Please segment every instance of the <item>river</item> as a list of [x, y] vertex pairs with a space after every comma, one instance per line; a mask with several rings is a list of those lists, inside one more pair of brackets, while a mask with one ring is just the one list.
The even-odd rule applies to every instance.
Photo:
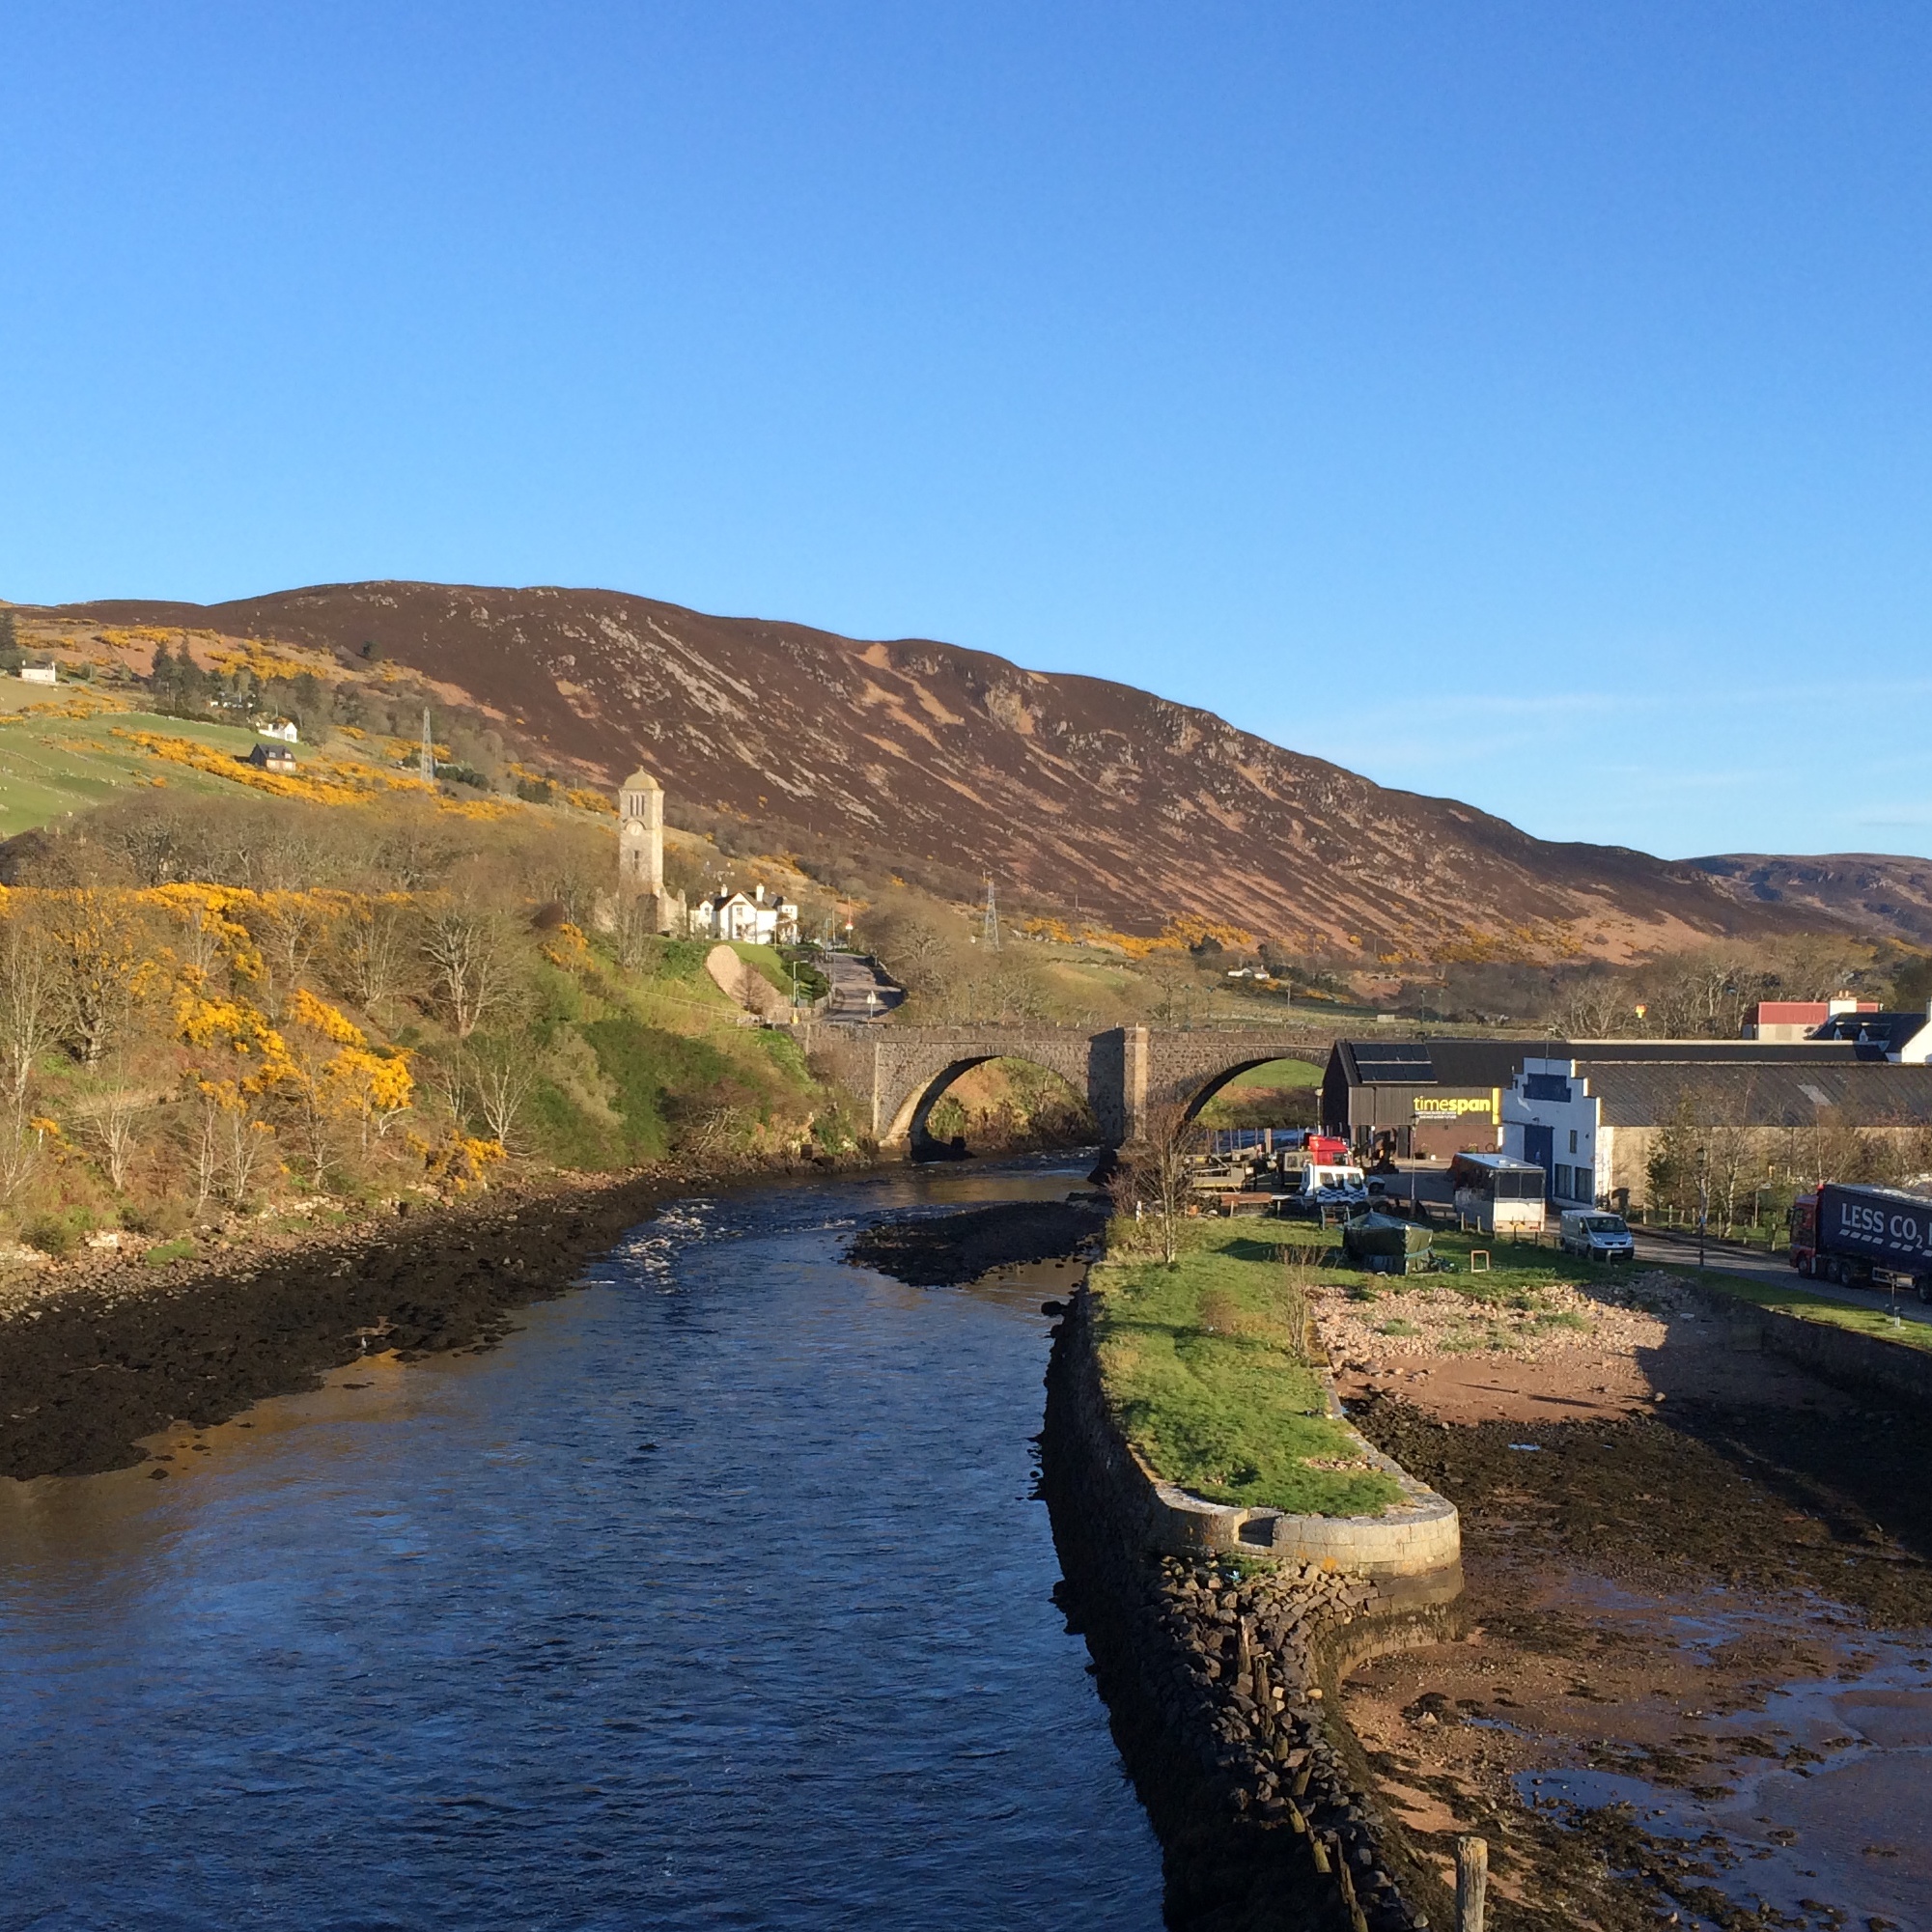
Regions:
[[1051, 1602], [1059, 1568], [1033, 1479], [1048, 1339], [1038, 1285], [915, 1291], [837, 1259], [854, 1225], [888, 1210], [1064, 1192], [1072, 1175], [1039, 1160], [994, 1170], [927, 1170], [787, 1186], [679, 1205], [630, 1234], [573, 1295], [530, 1308], [499, 1350], [401, 1365], [381, 1358], [213, 1429], [170, 1431], [160, 1464], [100, 1476], [0, 1484], [0, 1927], [202, 1932], [211, 1925], [376, 1932], [376, 1928], [1148, 1928], [1160, 1925], [1160, 1850], [1120, 1766], [1078, 1639]]

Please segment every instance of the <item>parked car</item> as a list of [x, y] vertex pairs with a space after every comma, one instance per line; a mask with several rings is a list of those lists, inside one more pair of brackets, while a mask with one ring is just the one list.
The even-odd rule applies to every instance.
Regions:
[[1634, 1239], [1625, 1221], [1617, 1215], [1596, 1211], [1564, 1211], [1561, 1216], [1560, 1244], [1562, 1249], [1592, 1261], [1610, 1263], [1635, 1259]]

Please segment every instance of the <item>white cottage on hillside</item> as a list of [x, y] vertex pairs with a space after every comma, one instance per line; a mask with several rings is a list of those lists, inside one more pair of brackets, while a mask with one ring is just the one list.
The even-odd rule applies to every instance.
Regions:
[[748, 897], [742, 889], [703, 899], [689, 913], [692, 935], [732, 942], [796, 944], [798, 935], [798, 907], [794, 903], [768, 896], [765, 885], [759, 884]]

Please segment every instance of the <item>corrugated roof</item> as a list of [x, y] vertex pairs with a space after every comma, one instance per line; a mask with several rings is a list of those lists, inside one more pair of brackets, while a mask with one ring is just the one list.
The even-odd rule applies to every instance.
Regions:
[[1334, 1049], [1349, 1085], [1434, 1085], [1473, 1089], [1508, 1087], [1527, 1058], [1586, 1058], [1593, 1064], [1631, 1063], [1675, 1063], [1702, 1068], [1733, 1068], [1742, 1065], [1832, 1067], [1858, 1063], [1861, 1050], [1851, 1042], [1800, 1042], [1635, 1040], [1566, 1042], [1545, 1036], [1533, 1039], [1431, 1039], [1413, 1042], [1338, 1040]]
[[1577, 1071], [1601, 1104], [1601, 1120], [1610, 1126], [1645, 1127], [1666, 1123], [1688, 1103], [1704, 1119], [1753, 1127], [1800, 1127], [1811, 1125], [1822, 1110], [1834, 1108], [1859, 1125], [1932, 1125], [1932, 1067], [1903, 1066], [1848, 1058], [1806, 1065], [1764, 1061], [1714, 1062], [1710, 1060], [1641, 1061], [1598, 1059], [1576, 1052]]

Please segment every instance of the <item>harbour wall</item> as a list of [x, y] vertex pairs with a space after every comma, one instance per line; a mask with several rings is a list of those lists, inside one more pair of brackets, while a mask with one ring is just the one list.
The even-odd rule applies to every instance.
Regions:
[[1369, 1533], [1375, 1519], [1344, 1520], [1325, 1547], [1279, 1512], [1220, 1511], [1155, 1480], [1122, 1435], [1103, 1392], [1086, 1290], [1075, 1295], [1056, 1330], [1049, 1370], [1043, 1478], [1065, 1579], [1062, 1608], [1087, 1640], [1120, 1748], [1165, 1849], [1167, 1923], [1250, 1932], [1292, 1927], [1352, 1932], [1411, 1932], [1448, 1921], [1448, 1897], [1439, 1873], [1372, 1805], [1362, 1753], [1333, 1710], [1340, 1681], [1366, 1658], [1453, 1638], [1462, 1581], [1453, 1509], [1398, 1470], [1406, 1494], [1382, 1540]]

